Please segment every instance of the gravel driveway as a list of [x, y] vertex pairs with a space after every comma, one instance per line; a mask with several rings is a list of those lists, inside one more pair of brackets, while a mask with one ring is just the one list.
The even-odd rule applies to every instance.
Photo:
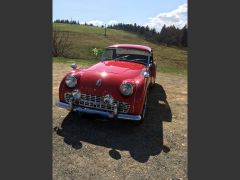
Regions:
[[113, 121], [98, 119], [93, 116], [81, 116], [69, 113], [68, 111], [54, 106], [54, 104], [58, 99], [58, 87], [62, 77], [70, 68], [67, 64], [59, 63], [53, 63], [53, 179], [59, 180], [76, 179], [137, 179], [187, 179], [187, 80], [186, 76], [169, 74], [158, 74], [156, 86], [150, 91], [149, 96], [148, 114], [145, 122], [139, 126], [134, 126], [132, 122], [122, 121]]

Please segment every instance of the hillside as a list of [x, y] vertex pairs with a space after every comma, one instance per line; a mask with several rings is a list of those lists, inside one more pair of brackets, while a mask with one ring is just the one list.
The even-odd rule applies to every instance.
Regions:
[[152, 43], [145, 40], [141, 37], [135, 34], [118, 30], [111, 29], [107, 29], [107, 37], [104, 36], [104, 28], [89, 26], [80, 25], [60, 24], [54, 23], [53, 28], [59, 31], [66, 31], [70, 32], [70, 39], [73, 43], [72, 53], [74, 54], [75, 58], [74, 60], [68, 60], [64, 58], [54, 58], [55, 61], [71, 61], [76, 61], [81, 64], [91, 64], [97, 61], [92, 53], [92, 49], [95, 48], [102, 49], [108, 46], [113, 44], [122, 43], [139, 44], [149, 46], [153, 49], [154, 57], [157, 62], [158, 66], [158, 71], [163, 72], [169, 72], [181, 74], [187, 74], [187, 50], [174, 47], [169, 47]]

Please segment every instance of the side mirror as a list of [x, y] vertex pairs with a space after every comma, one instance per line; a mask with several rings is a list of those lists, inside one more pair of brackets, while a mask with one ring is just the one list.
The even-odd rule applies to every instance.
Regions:
[[71, 68], [75, 70], [77, 67], [77, 66], [74, 62], [72, 65], [71, 63]]
[[145, 78], [148, 78], [150, 76], [149, 72], [145, 71], [143, 75], [144, 75]]

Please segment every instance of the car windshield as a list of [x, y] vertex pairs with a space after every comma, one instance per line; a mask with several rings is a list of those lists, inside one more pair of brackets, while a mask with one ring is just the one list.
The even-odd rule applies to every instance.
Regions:
[[106, 48], [103, 53], [101, 59], [101, 61], [111, 60], [115, 60], [126, 61], [139, 63], [147, 65], [148, 59], [149, 55], [150, 57], [150, 52], [142, 50], [135, 49], [129, 48]]

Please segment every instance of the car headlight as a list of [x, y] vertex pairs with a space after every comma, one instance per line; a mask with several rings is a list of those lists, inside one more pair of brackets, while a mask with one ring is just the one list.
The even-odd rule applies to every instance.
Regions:
[[65, 82], [67, 86], [71, 88], [76, 86], [77, 82], [77, 81], [76, 77], [72, 75], [68, 75], [65, 79]]
[[123, 95], [127, 96], [132, 95], [133, 91], [133, 85], [132, 84], [127, 82], [123, 82], [120, 86], [120, 91]]

